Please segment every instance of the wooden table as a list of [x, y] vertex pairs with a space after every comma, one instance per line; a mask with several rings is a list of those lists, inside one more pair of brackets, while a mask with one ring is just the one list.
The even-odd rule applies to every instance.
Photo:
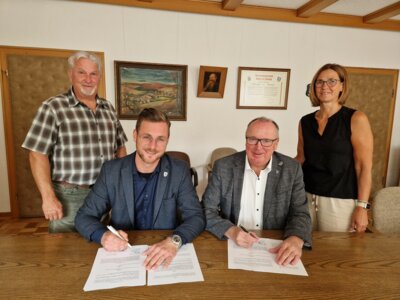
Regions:
[[[77, 234], [52, 234], [24, 236], [12, 235], [0, 235], [0, 299], [158, 299], [266, 299], [400, 299], [400, 235], [389, 236], [372, 233], [359, 234], [314, 232], [314, 246], [312, 251], [304, 251], [302, 260], [309, 275], [308, 277], [227, 269], [227, 242], [218, 240], [206, 231], [193, 242], [194, 243], [205, 281], [201, 282], [156, 286], [128, 287], [89, 292], [83, 292], [83, 287], [87, 279], [98, 248], [97, 244], [89, 243]], [[151, 244], [160, 240], [170, 232], [167, 231], [137, 231], [128, 233], [133, 244]], [[263, 237], [280, 238], [280, 232], [262, 232]]]

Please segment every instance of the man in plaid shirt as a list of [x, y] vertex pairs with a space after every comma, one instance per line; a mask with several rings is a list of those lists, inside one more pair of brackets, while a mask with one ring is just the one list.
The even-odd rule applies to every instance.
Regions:
[[62, 232], [75, 231], [74, 220], [77, 211], [84, 201], [99, 173], [103, 163], [116, 157], [122, 157], [126, 155], [125, 143], [127, 138], [110, 102], [97, 96], [98, 87], [101, 76], [101, 67], [100, 60], [94, 54], [82, 51], [74, 54], [68, 58], [69, 69], [68, 73], [72, 86], [67, 92], [50, 98], [42, 103], [33, 121], [22, 147], [30, 150], [29, 157], [32, 173], [42, 198], [42, 207], [45, 218], [49, 220], [49, 232]]

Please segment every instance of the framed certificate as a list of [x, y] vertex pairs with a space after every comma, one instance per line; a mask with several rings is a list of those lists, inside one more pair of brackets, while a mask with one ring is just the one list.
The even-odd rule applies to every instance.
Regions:
[[255, 68], [249, 67], [239, 67], [238, 72], [237, 104], [236, 109], [287, 109], [287, 101], [289, 88], [290, 74], [290, 69]]

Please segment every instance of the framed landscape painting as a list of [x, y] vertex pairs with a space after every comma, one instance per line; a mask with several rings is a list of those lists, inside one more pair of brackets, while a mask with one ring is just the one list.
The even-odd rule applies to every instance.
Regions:
[[166, 113], [171, 120], [186, 120], [186, 101], [187, 65], [180, 65], [160, 64], [133, 62], [115, 61], [116, 97], [117, 114], [120, 119], [136, 119], [143, 108], [156, 108]]

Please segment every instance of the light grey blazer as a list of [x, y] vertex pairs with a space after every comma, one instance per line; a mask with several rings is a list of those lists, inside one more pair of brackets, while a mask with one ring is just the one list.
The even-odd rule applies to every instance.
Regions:
[[[284, 239], [290, 236], [296, 236], [300, 238], [305, 242], [305, 246], [311, 246], [311, 230], [312, 232], [311, 220], [308, 209], [306, 196], [304, 188], [303, 177], [301, 166], [296, 160], [280, 153], [274, 151], [272, 162], [272, 169], [268, 176], [264, 199], [263, 218], [263, 229], [272, 230], [284, 230]], [[203, 196], [203, 202], [207, 223], [205, 229], [221, 239], [225, 238], [224, 233], [232, 226], [237, 225], [240, 209], [242, 188], [243, 184], [246, 153], [242, 151], [216, 161], [213, 168], [211, 179]]]

